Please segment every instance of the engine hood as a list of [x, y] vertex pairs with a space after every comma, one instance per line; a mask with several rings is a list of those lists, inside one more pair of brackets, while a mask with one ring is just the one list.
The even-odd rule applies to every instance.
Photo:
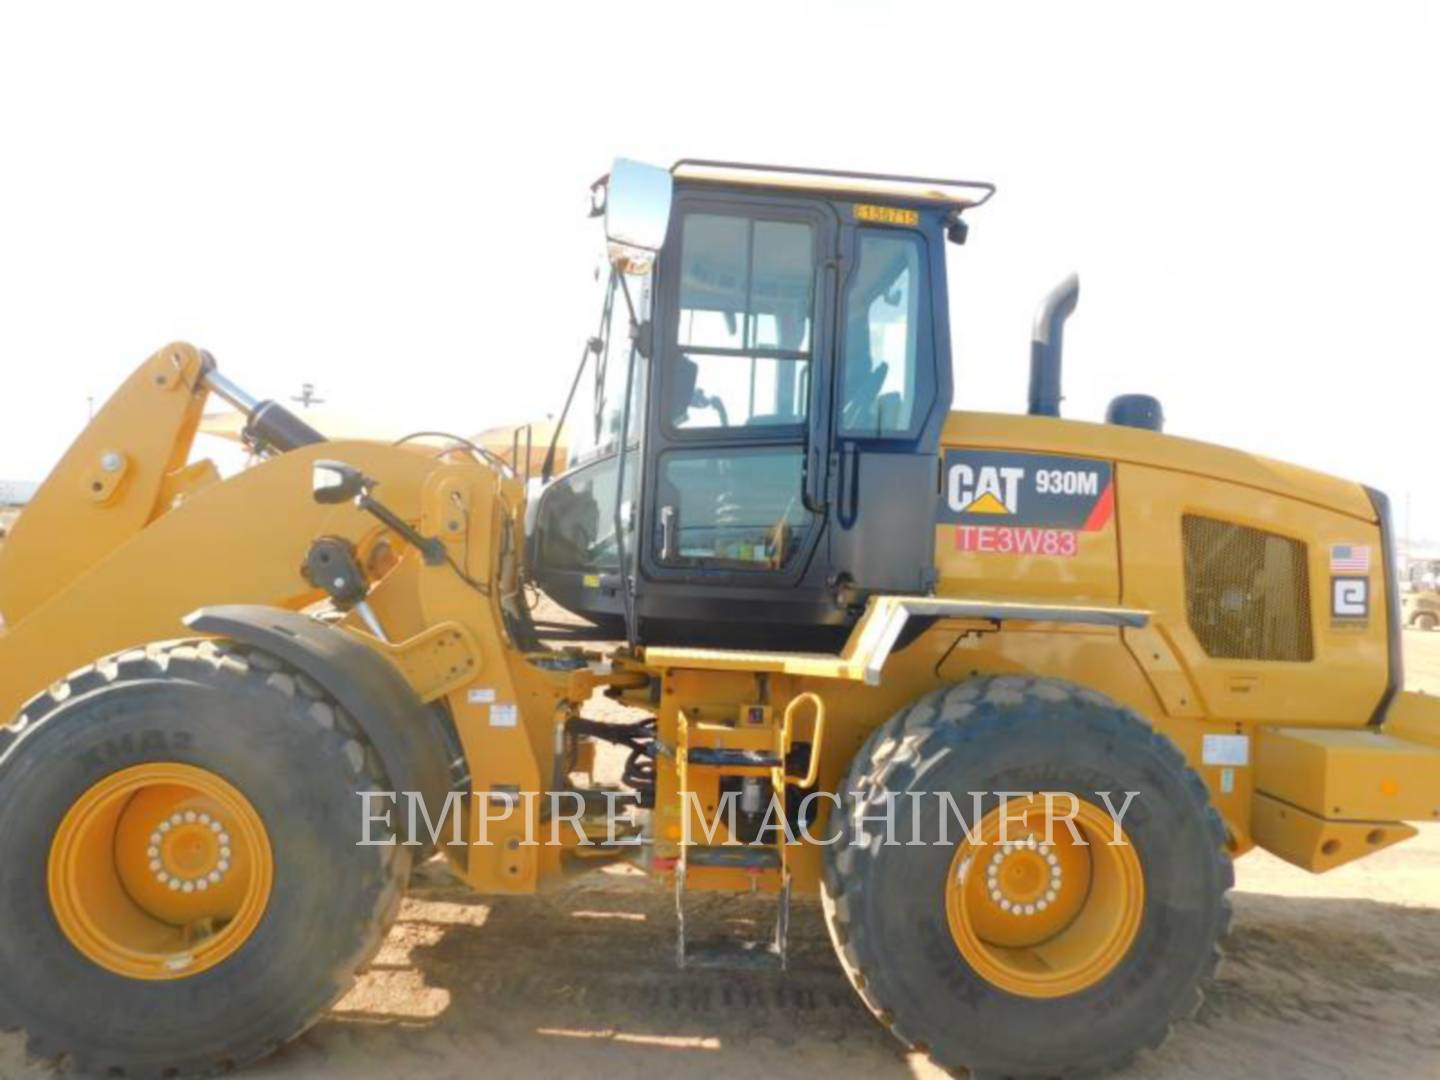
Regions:
[[948, 416], [942, 432], [942, 448], [985, 447], [1042, 453], [1071, 454], [1151, 466], [1210, 478], [1292, 498], [1373, 523], [1377, 513], [1363, 485], [1235, 449], [1132, 427], [1038, 416], [956, 411]]

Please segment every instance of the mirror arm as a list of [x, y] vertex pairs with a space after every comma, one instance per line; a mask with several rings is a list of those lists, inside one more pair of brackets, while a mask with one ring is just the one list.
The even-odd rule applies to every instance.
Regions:
[[424, 536], [388, 508], [374, 499], [367, 491], [357, 497], [356, 505], [373, 516], [420, 551], [427, 566], [440, 566], [446, 562], [446, 553], [443, 543], [437, 538]]
[[632, 340], [638, 341], [640, 326], [640, 321], [626, 280], [626, 276], [623, 272], [617, 271], [616, 276], [619, 284], [628, 310], [630, 329]]
[[541, 483], [548, 483], [552, 476], [560, 436], [590, 356], [594, 354], [598, 355], [603, 347], [603, 343], [598, 336], [587, 339], [581, 358], [561, 412], [554, 429], [541, 470]]

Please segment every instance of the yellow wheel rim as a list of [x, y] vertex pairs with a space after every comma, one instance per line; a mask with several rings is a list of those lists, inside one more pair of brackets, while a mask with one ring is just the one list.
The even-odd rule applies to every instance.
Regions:
[[209, 770], [178, 763], [149, 763], [124, 769], [92, 785], [67, 811], [52, 842], [48, 866], [49, 896], [57, 921], [70, 942], [85, 956], [107, 970], [130, 978], [160, 980], [188, 977], [224, 961], [250, 938], [265, 911], [273, 881], [273, 859], [265, 827], [249, 801], [232, 785]]
[[952, 936], [964, 960], [987, 982], [1015, 994], [1039, 999], [1075, 994], [1102, 981], [1127, 954], [1140, 928], [1145, 894], [1143, 870], [1134, 846], [1105, 810], [1068, 793], [1041, 793], [991, 811], [956, 849], [945, 888], [946, 916]]

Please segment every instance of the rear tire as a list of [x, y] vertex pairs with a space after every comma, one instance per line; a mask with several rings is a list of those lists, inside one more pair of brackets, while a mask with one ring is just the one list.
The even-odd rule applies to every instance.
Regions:
[[[928, 694], [878, 728], [858, 754], [843, 788], [838, 841], [828, 847], [822, 894], [827, 923], [844, 969], [869, 1009], [900, 1039], [948, 1068], [967, 1068], [978, 1077], [1043, 1077], [1093, 1075], [1119, 1068], [1140, 1048], [1159, 1046], [1174, 1021], [1194, 1015], [1201, 1002], [1200, 984], [1214, 972], [1230, 915], [1227, 893], [1234, 873], [1224, 848], [1225, 830], [1203, 783], [1170, 740], [1150, 729], [1137, 715], [1100, 695], [1058, 680], [1004, 676], [977, 679]], [[969, 792], [1067, 792], [1100, 807], [1099, 791], [1109, 791], [1118, 810], [1126, 791], [1138, 791], [1122, 822], [1143, 871], [1143, 893], [1133, 899], [1141, 914], [1129, 944], [1102, 974], [1081, 977], [1082, 988], [1044, 995], [1003, 988], [966, 956], [946, 914], [957, 852], [963, 853], [959, 822], [951, 816], [947, 844], [938, 844], [941, 803], [929, 793], [950, 792], [968, 829], [977, 826]], [[896, 844], [880, 843], [873, 823], [861, 843], [857, 815], [878, 816], [893, 798]], [[998, 800], [993, 794], [982, 804], [988, 821]], [[914, 835], [924, 846], [904, 846]]]
[[[360, 847], [361, 791], [389, 789], [382, 764], [351, 719], [315, 683], [265, 653], [205, 640], [155, 646], [102, 661], [31, 701], [0, 745], [0, 989], [0, 1029], [24, 1029], [33, 1057], [64, 1057], [74, 1072], [135, 1078], [207, 1075], [244, 1066], [300, 1034], [343, 994], [379, 946], [399, 908], [414, 849], [390, 844]], [[84, 953], [59, 913], [71, 900], [51, 854], [72, 810], [124, 771], [143, 773], [160, 763], [219, 778], [245, 798], [264, 829], [273, 875], [263, 913], [235, 947], [210, 968], [173, 976], [129, 977]], [[117, 838], [116, 871], [123, 873]]]
[[1433, 613], [1428, 611], [1424, 611], [1417, 614], [1413, 620], [1413, 624], [1423, 631], [1429, 632], [1435, 630], [1440, 623], [1440, 619]]

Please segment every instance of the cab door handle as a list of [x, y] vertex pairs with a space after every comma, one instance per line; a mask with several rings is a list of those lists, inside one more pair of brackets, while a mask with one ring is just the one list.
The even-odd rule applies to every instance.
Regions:
[[802, 487], [802, 502], [805, 508], [812, 513], [823, 516], [829, 506], [823, 496], [824, 485], [822, 481], [826, 457], [825, 449], [812, 439], [806, 449]]
[[843, 529], [848, 530], [855, 524], [858, 514], [858, 455], [855, 443], [847, 443], [840, 456], [840, 464], [837, 488], [837, 522]]
[[660, 513], [660, 522], [661, 540], [659, 556], [661, 560], [673, 560], [675, 555], [676, 537], [677, 509], [673, 506], [668, 505], [661, 508]]

